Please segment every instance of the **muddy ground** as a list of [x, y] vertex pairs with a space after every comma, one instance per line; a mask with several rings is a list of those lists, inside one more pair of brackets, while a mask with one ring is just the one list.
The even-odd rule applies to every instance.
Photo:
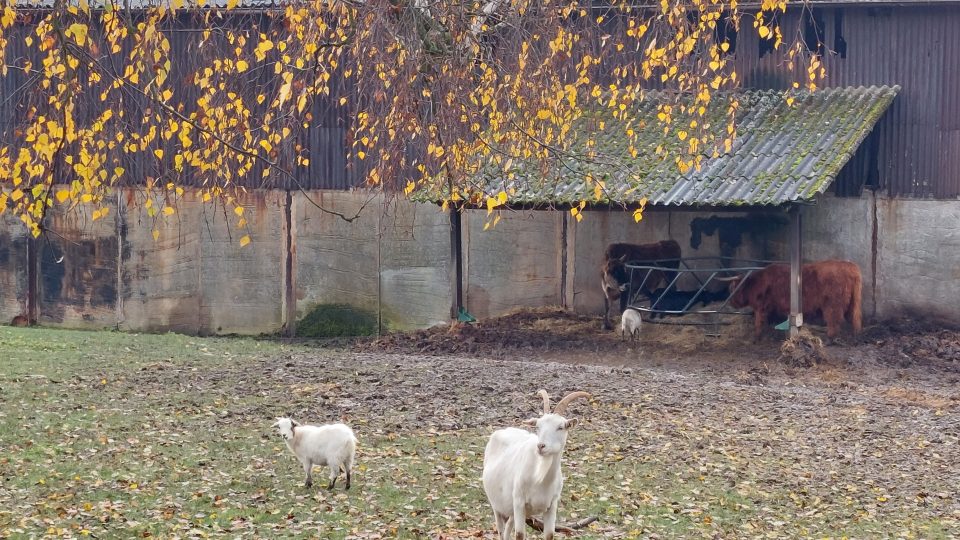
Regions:
[[[813, 371], [870, 369], [892, 375], [905, 368], [916, 367], [918, 376], [929, 372], [934, 378], [960, 382], [960, 331], [908, 320], [890, 321], [869, 326], [857, 337], [846, 332], [833, 343], [806, 349], [811, 355], [784, 354], [781, 350], [786, 333], [769, 329], [758, 343], [753, 340], [751, 319], [744, 317], [725, 319], [723, 324], [682, 324], [686, 322], [704, 323], [690, 318], [666, 318], [657, 323], [645, 320], [639, 339], [635, 342], [622, 338], [617, 331], [601, 331], [600, 317], [580, 315], [558, 308], [518, 310], [505, 316], [467, 324], [461, 323], [404, 333], [394, 333], [354, 344], [355, 351], [427, 355], [465, 355], [489, 358], [538, 360], [616, 366], [672, 365], [711, 370], [775, 371], [794, 376], [796, 367], [813, 367]], [[807, 329], [814, 340], [826, 341], [824, 328], [809, 324]]]

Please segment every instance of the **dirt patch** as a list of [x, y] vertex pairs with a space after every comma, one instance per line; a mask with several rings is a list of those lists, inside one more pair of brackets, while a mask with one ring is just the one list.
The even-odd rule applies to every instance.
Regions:
[[482, 320], [472, 324], [458, 323], [409, 332], [389, 334], [373, 340], [364, 340], [348, 345], [353, 351], [429, 355], [466, 355], [489, 358], [533, 359], [566, 363], [626, 366], [642, 364], [702, 367], [711, 370], [737, 370], [746, 372], [782, 368], [789, 370], [801, 369], [827, 373], [867, 358], [870, 364], [898, 369], [916, 366], [925, 370], [960, 373], [960, 332], [911, 320], [897, 320], [871, 326], [856, 338], [844, 333], [836, 343], [828, 346], [823, 343], [824, 328], [808, 325], [798, 340], [783, 341], [786, 333], [769, 330], [759, 342], [754, 342], [752, 320], [748, 317], [735, 317], [714, 321], [692, 317], [668, 318], [655, 323], [645, 320], [637, 342], [622, 339], [618, 331], [601, 331], [601, 317], [576, 314], [561, 308], [539, 308], [516, 311], [501, 317]]
[[600, 318], [580, 315], [558, 308], [542, 308], [517, 311], [504, 316], [479, 321], [475, 323], [457, 323], [410, 332], [389, 334], [371, 342], [357, 344], [354, 349], [363, 352], [380, 352], [435, 355], [468, 354], [496, 358], [501, 358], [521, 352], [538, 353], [561, 350], [613, 351], [624, 347], [617, 334], [600, 331]]
[[467, 355], [486, 358], [531, 359], [572, 364], [588, 364], [614, 366], [632, 366], [637, 364], [706, 366], [710, 369], [750, 369], [757, 362], [776, 362], [781, 333], [773, 332], [758, 344], [753, 342], [751, 320], [747, 317], [736, 317], [712, 322], [692, 317], [659, 319], [656, 324], [645, 319], [637, 340], [624, 339], [618, 331], [602, 331], [600, 317], [576, 314], [561, 308], [539, 308], [516, 311], [501, 317], [482, 320], [471, 324], [458, 323], [409, 332], [385, 335], [375, 340], [359, 342], [352, 346], [353, 351], [429, 355]]
[[868, 328], [861, 337], [860, 343], [875, 346], [877, 361], [895, 367], [921, 366], [960, 374], [960, 332], [954, 329], [939, 328], [929, 324], [910, 321], [892, 321], [892, 322]]

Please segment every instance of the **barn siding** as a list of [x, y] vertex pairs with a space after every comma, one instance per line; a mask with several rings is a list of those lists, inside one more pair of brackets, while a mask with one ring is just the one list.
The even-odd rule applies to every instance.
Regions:
[[[960, 29], [960, 6], [901, 6], [877, 7], [845, 6], [821, 8], [825, 24], [825, 41], [828, 49], [834, 46], [836, 34], [835, 19], [842, 12], [842, 35], [847, 45], [846, 58], [827, 52], [824, 61], [828, 76], [821, 85], [831, 87], [883, 85], [900, 85], [902, 90], [876, 129], [879, 145], [877, 153], [880, 189], [895, 197], [951, 199], [960, 196], [960, 128]], [[752, 30], [740, 33], [734, 64], [746, 87], [787, 89], [795, 78], [805, 76], [800, 66], [789, 74], [781, 56], [769, 53], [760, 59], [758, 37]], [[864, 145], [835, 182], [835, 191], [842, 195], [859, 196], [864, 179], [863, 162], [868, 146]], [[788, 32], [799, 24], [799, 12], [792, 11], [783, 19], [782, 26]]]

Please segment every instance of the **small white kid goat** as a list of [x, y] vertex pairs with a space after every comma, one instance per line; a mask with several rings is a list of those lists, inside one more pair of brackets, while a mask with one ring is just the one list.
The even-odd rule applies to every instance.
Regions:
[[556, 516], [563, 483], [561, 468], [561, 457], [564, 450], [569, 430], [578, 424], [578, 419], [567, 419], [562, 416], [570, 402], [581, 397], [591, 397], [587, 392], [572, 392], [562, 399], [551, 414], [549, 394], [542, 389], [538, 393], [543, 399], [544, 412], [541, 417], [528, 420], [524, 424], [536, 427], [536, 434], [517, 428], [505, 428], [494, 432], [485, 448], [482, 478], [484, 489], [493, 510], [496, 524], [501, 540], [524, 540], [527, 517], [542, 516], [545, 540], [553, 540], [556, 527]]
[[631, 342], [633, 342], [639, 333], [642, 325], [642, 319], [639, 311], [632, 308], [628, 308], [622, 313], [621, 320], [621, 340], [625, 339], [626, 335], [630, 335]]
[[340, 423], [320, 426], [302, 425], [289, 418], [278, 418], [272, 427], [277, 427], [287, 446], [297, 457], [304, 469], [306, 487], [312, 487], [312, 467], [316, 465], [329, 467], [329, 489], [333, 490], [337, 477], [342, 469], [345, 473], [347, 490], [351, 485], [351, 470], [355, 459], [356, 439], [350, 427]]

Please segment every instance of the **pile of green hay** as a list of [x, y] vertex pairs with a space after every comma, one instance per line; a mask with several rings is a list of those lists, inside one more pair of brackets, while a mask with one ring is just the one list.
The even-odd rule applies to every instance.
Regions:
[[378, 322], [376, 314], [345, 304], [318, 304], [297, 323], [296, 332], [297, 337], [321, 338], [353, 336], [371, 336], [377, 333]]

